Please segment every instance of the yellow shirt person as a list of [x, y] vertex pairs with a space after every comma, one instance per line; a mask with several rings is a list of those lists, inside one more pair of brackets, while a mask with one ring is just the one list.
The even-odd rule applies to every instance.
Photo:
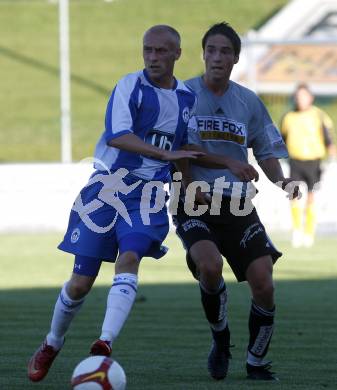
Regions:
[[291, 158], [303, 161], [310, 160], [323, 159], [326, 155], [328, 145], [331, 144], [332, 137], [333, 125], [331, 118], [322, 110], [315, 106], [312, 106], [305, 110], [292, 111], [286, 114], [282, 122], [281, 131], [286, 141], [289, 155]]
[[299, 201], [293, 200], [291, 204], [291, 209], [293, 229], [292, 243], [294, 247], [299, 247], [303, 245], [309, 247], [313, 245], [314, 240], [316, 221], [316, 215], [314, 207], [314, 186], [320, 181], [321, 169], [320, 164], [322, 159], [326, 157], [327, 151], [331, 156], [335, 156], [336, 152], [335, 146], [333, 143], [333, 124], [331, 119], [324, 111], [313, 105], [314, 97], [306, 84], [300, 84], [296, 90], [294, 96], [295, 109], [289, 112], [283, 117], [281, 125], [281, 132], [286, 143], [289, 155], [290, 175], [293, 180], [305, 182], [308, 190], [305, 210], [304, 214]]

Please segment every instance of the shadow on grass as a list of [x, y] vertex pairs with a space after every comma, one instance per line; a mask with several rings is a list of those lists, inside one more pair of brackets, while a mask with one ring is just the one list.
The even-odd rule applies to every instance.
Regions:
[[[208, 327], [202, 313], [197, 284], [172, 284], [140, 285], [138, 297], [131, 315], [113, 349], [113, 355], [125, 369], [128, 380], [128, 389], [156, 390], [167, 389], [182, 390], [197, 389], [248, 389], [248, 384], [245, 379], [244, 365], [247, 336], [247, 321], [250, 302], [246, 285], [228, 282], [229, 298], [229, 318], [234, 348], [229, 375], [225, 383], [212, 381], [208, 376], [205, 366], [210, 342]], [[336, 280], [310, 280], [306, 281], [278, 281], [276, 286], [277, 296], [277, 324], [269, 356], [275, 363], [274, 367], [281, 379], [277, 389], [303, 389], [336, 388], [336, 356], [337, 342], [336, 331], [337, 315], [335, 299], [337, 290]], [[104, 313], [106, 297], [109, 287], [98, 286], [93, 289], [84, 306], [72, 325], [64, 348], [55, 362], [49, 375], [42, 383], [30, 384], [26, 377], [26, 365], [30, 356], [42, 340], [48, 329], [52, 309], [59, 289], [2, 290], [0, 294], [1, 310], [1, 343], [0, 388], [8, 390], [21, 389], [69, 389], [69, 379], [76, 364], [87, 356], [90, 343], [98, 337]], [[270, 388], [269, 384], [249, 384], [250, 388]]]
[[[60, 71], [59, 67], [54, 66], [44, 62], [38, 59], [25, 55], [6, 47], [0, 45], [0, 55], [4, 56], [22, 64], [30, 66], [39, 70], [50, 74], [59, 78]], [[111, 90], [91, 80], [89, 80], [81, 76], [75, 74], [71, 74], [71, 81], [77, 84], [88, 88], [98, 93], [107, 96], [111, 94]]]

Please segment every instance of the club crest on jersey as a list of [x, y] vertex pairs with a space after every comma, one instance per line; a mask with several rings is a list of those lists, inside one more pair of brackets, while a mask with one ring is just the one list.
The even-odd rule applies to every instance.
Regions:
[[185, 107], [182, 112], [182, 117], [184, 122], [187, 123], [188, 123], [190, 116], [190, 111], [188, 107]]
[[73, 244], [77, 242], [78, 241], [80, 236], [80, 232], [79, 228], [75, 228], [72, 233], [71, 236], [71, 243], [73, 243]]
[[173, 134], [161, 131], [162, 130], [153, 129], [147, 133], [145, 140], [145, 142], [164, 150], [168, 151], [172, 150], [175, 134]]

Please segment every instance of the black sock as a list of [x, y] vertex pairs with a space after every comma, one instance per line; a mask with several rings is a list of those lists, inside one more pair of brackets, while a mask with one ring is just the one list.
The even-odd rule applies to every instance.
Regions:
[[221, 347], [226, 347], [226, 348], [230, 346], [230, 333], [228, 325], [228, 322], [223, 330], [219, 331], [215, 331], [215, 330], [211, 328], [211, 330], [214, 342], [216, 343], [218, 347], [223, 348]]
[[210, 325], [214, 341], [220, 346], [229, 346], [230, 340], [230, 334], [227, 321], [227, 295], [226, 286], [223, 280], [222, 281], [219, 289], [216, 293], [211, 293], [208, 291], [200, 284], [201, 299], [205, 314], [208, 321]]
[[262, 362], [263, 358], [267, 353], [272, 335], [274, 326], [274, 321], [275, 307], [271, 310], [266, 310], [262, 308], [257, 305], [252, 301], [252, 302], [249, 320], [249, 331], [250, 335], [248, 349], [247, 359], [248, 363], [257, 365]]
[[226, 308], [227, 296], [226, 285], [222, 279], [222, 281], [219, 290], [213, 293], [208, 291], [203, 287], [201, 283], [198, 285], [200, 286], [201, 298], [202, 303], [206, 317], [210, 324], [215, 324], [219, 323], [225, 319], [226, 315]]

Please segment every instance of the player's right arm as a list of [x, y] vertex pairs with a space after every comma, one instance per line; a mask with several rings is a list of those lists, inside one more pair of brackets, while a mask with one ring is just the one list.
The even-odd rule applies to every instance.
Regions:
[[134, 73], [126, 76], [119, 81], [114, 89], [107, 106], [105, 121], [105, 131], [104, 135], [107, 145], [126, 151], [165, 161], [174, 161], [181, 158], [196, 158], [202, 153], [194, 151], [168, 151], [147, 143], [140, 138], [134, 131], [134, 126], [141, 103], [142, 99], [142, 92], [139, 85], [139, 73]]

